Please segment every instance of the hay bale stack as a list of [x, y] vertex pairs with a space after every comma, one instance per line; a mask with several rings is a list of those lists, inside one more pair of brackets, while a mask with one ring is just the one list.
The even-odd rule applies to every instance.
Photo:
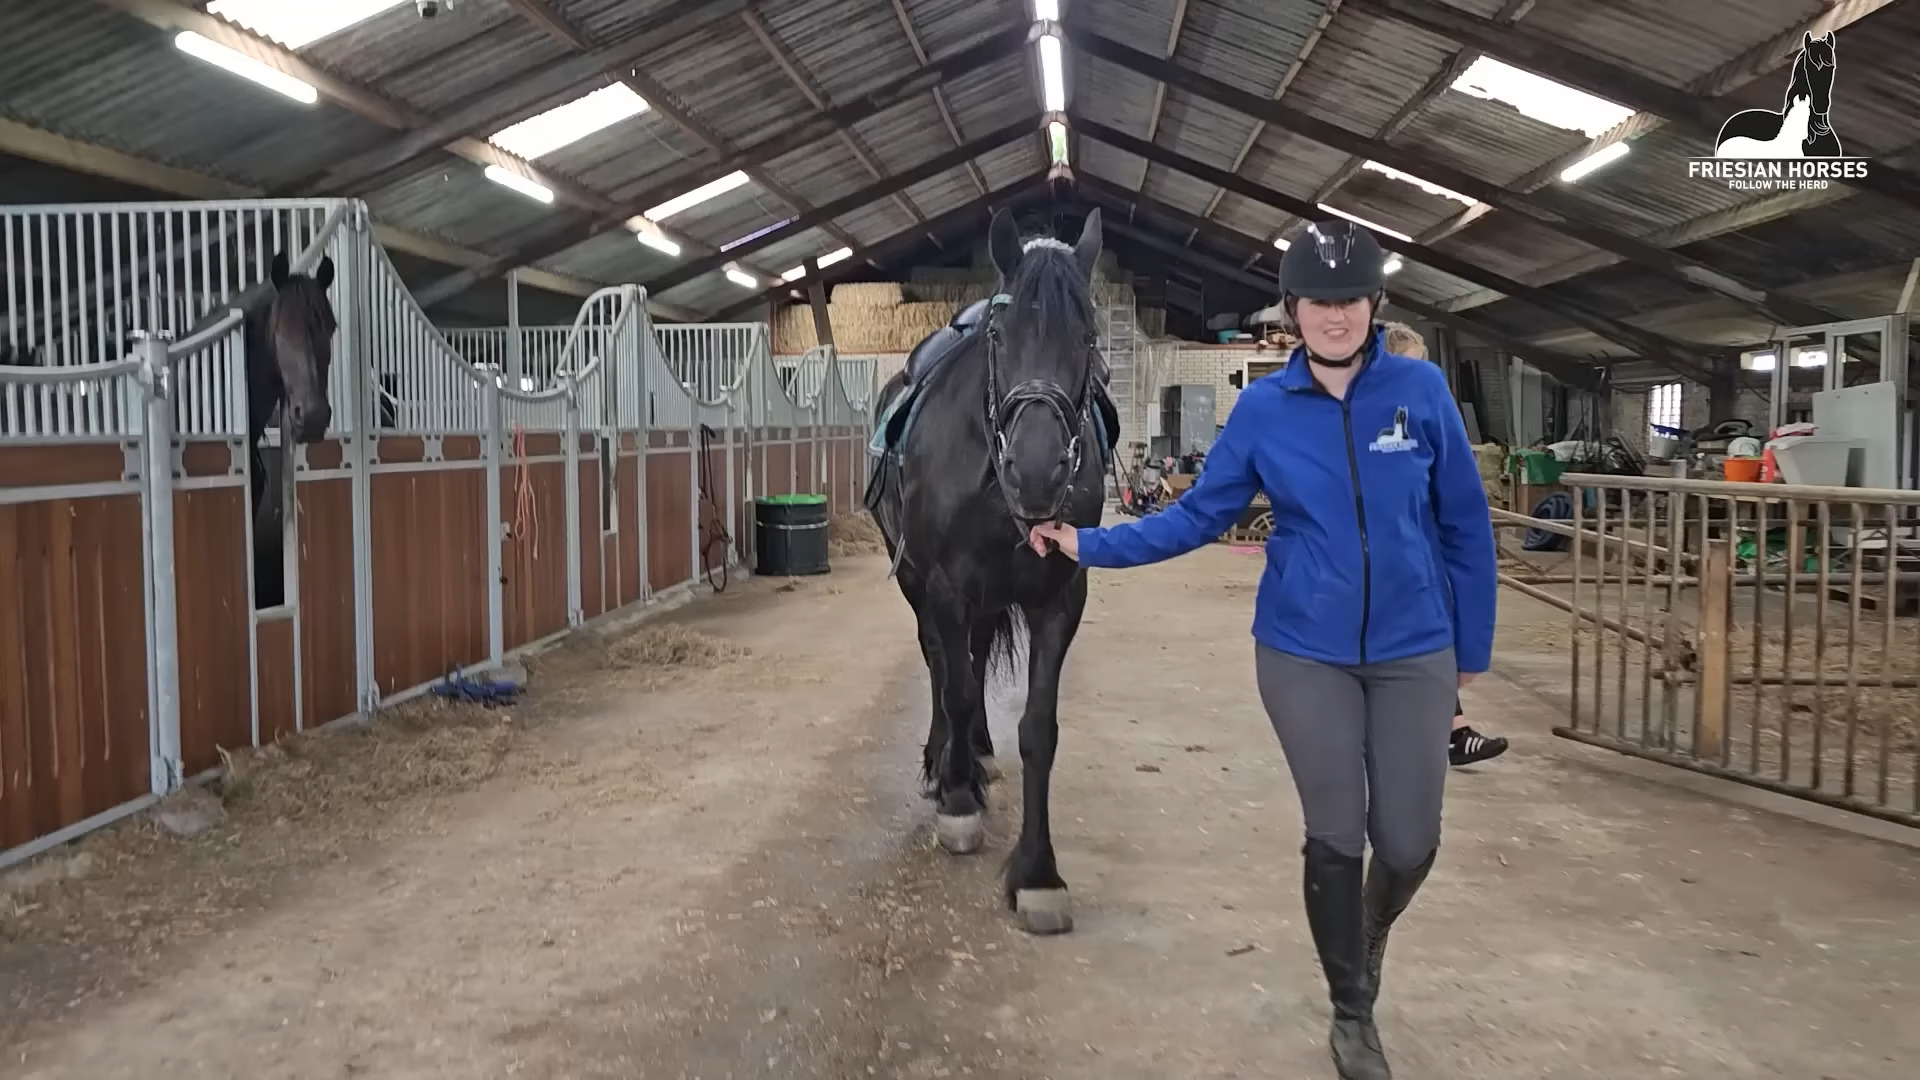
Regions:
[[850, 310], [859, 309], [890, 308], [900, 305], [905, 299], [901, 284], [892, 282], [859, 282], [841, 284], [834, 287], [830, 293], [831, 306], [839, 306]]
[[[836, 346], [844, 354], [908, 352], [929, 334], [950, 323], [959, 306], [950, 302], [873, 303], [886, 295], [881, 289], [890, 289], [897, 297], [899, 285], [879, 285], [839, 286], [827, 308]], [[811, 308], [803, 303], [781, 308], [773, 328], [773, 349], [778, 354], [798, 354], [818, 344]], [[841, 302], [842, 292], [858, 288], [850, 303]]]

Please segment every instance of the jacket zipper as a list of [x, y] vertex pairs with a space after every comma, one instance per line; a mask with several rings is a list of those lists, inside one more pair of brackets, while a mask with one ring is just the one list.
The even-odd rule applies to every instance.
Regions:
[[1351, 422], [1350, 402], [1352, 387], [1350, 382], [1346, 394], [1340, 400], [1350, 476], [1354, 492], [1354, 506], [1361, 547], [1363, 582], [1362, 599], [1363, 608], [1359, 634], [1359, 665], [1367, 664], [1367, 635], [1371, 604], [1370, 599], [1370, 551]]

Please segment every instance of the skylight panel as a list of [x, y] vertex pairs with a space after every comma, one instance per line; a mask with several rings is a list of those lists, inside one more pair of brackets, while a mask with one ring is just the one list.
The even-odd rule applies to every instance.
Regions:
[[524, 159], [534, 160], [647, 110], [649, 103], [625, 85], [616, 83], [599, 89], [542, 113], [507, 127], [489, 137], [491, 143]]
[[671, 216], [685, 211], [746, 184], [750, 179], [744, 171], [736, 171], [716, 180], [675, 197], [645, 211], [644, 216], [655, 222], [660, 222]]
[[367, 20], [387, 10], [408, 4], [411, 0], [213, 0], [206, 7], [208, 13], [220, 17], [289, 48], [298, 49]]
[[1317, 207], [1322, 211], [1348, 220], [1371, 230], [1408, 242], [1412, 242], [1412, 237], [1405, 234], [1324, 203], [1317, 203]]
[[1458, 202], [1467, 207], [1471, 207], [1477, 204], [1476, 200], [1447, 188], [1372, 160], [1364, 162], [1364, 168], [1417, 187], [1430, 194]]
[[1480, 98], [1503, 102], [1529, 117], [1563, 129], [1582, 131], [1590, 138], [1597, 138], [1633, 114], [1633, 110], [1482, 55], [1451, 85], [1452, 89]]

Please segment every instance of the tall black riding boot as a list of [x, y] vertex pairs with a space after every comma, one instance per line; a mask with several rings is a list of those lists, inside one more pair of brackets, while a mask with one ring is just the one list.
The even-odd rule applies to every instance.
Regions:
[[1389, 932], [1394, 922], [1405, 910], [1427, 877], [1437, 856], [1437, 847], [1419, 866], [1407, 871], [1396, 870], [1382, 861], [1376, 852], [1370, 861], [1365, 886], [1365, 920], [1367, 943], [1367, 998], [1370, 1005], [1378, 999], [1384, 956]]
[[1344, 856], [1317, 840], [1308, 840], [1305, 849], [1305, 901], [1309, 922], [1328, 985], [1333, 1014], [1329, 1046], [1341, 1080], [1391, 1080], [1391, 1071], [1385, 1059], [1375, 1025], [1366, 976], [1367, 944], [1364, 927], [1362, 861], [1358, 856]]

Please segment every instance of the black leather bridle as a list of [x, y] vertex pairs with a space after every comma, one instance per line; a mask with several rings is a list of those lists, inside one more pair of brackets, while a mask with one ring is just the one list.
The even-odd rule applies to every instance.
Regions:
[[1042, 379], [1025, 380], [1000, 393], [999, 355], [1003, 345], [999, 318], [1011, 299], [1004, 293], [993, 297], [986, 322], [987, 352], [985, 404], [990, 440], [990, 456], [995, 476], [1008, 503], [1009, 511], [1017, 518], [1021, 516], [1008, 489], [1004, 471], [1011, 448], [1006, 433], [1028, 406], [1043, 405], [1068, 434], [1068, 481], [1053, 497], [1046, 519], [1056, 521], [1075, 485], [1082, 461], [1084, 435], [1089, 422], [1096, 347], [1089, 343], [1085, 369], [1078, 396], [1071, 395], [1058, 382]]

